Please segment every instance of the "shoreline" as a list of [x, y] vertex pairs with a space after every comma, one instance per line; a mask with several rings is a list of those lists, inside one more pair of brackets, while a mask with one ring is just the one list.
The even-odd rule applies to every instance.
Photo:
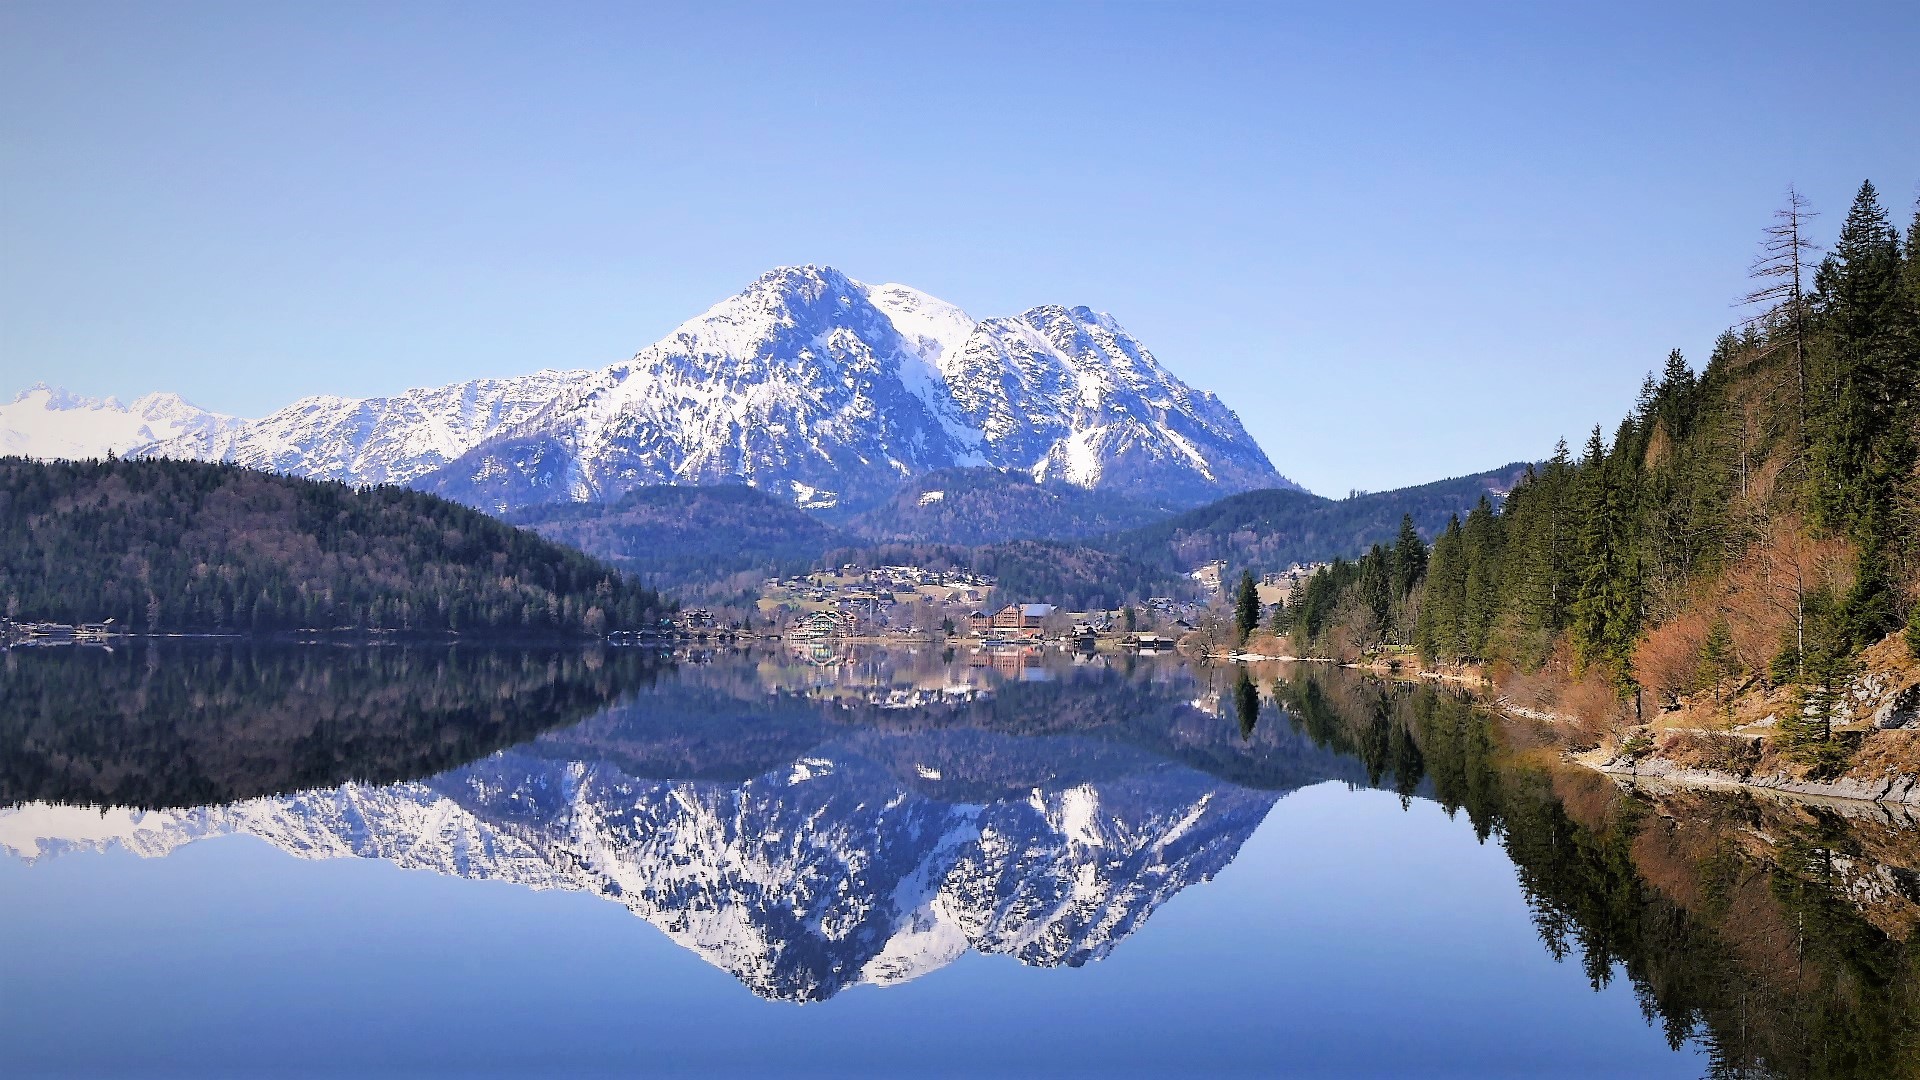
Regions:
[[1615, 778], [1697, 790], [1722, 791], [1744, 790], [1806, 798], [1841, 800], [1849, 803], [1899, 807], [1920, 810], [1920, 774], [1891, 772], [1872, 780], [1844, 775], [1825, 781], [1798, 778], [1782, 773], [1751, 774], [1744, 776], [1725, 771], [1681, 766], [1665, 759], [1651, 756], [1620, 763], [1620, 756], [1601, 749], [1582, 753], [1566, 752], [1561, 757], [1569, 763]]
[[[1807, 778], [1782, 770], [1740, 772], [1689, 765], [1661, 755], [1660, 750], [1629, 757], [1616, 748], [1597, 747], [1589, 750], [1562, 749], [1558, 755], [1563, 762], [1622, 781], [1697, 790], [1762, 792], [1797, 799], [1836, 800], [1856, 806], [1898, 807], [1920, 811], [1920, 764], [1888, 764], [1881, 773], [1844, 773], [1828, 779]], [[1451, 684], [1472, 693], [1475, 706], [1517, 722], [1552, 732], [1583, 725], [1579, 717], [1519, 704], [1502, 694], [1498, 686], [1483, 676], [1393, 664], [1377, 661], [1339, 664], [1382, 678], [1399, 681]], [[1208, 658], [1234, 662], [1338, 663], [1331, 658], [1275, 657], [1238, 653]]]

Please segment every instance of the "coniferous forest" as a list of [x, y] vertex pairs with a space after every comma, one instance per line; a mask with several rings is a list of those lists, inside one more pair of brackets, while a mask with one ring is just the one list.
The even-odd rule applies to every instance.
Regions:
[[1824, 254], [1814, 244], [1815, 212], [1793, 191], [1765, 234], [1748, 302], [1755, 317], [1722, 333], [1698, 374], [1677, 349], [1644, 382], [1634, 409], [1610, 434], [1595, 426], [1576, 453], [1563, 443], [1496, 507], [1490, 500], [1447, 524], [1428, 547], [1408, 522], [1398, 541], [1322, 570], [1274, 615], [1271, 628], [1304, 649], [1345, 656], [1376, 649], [1415, 649], [1431, 663], [1483, 663], [1493, 673], [1550, 671], [1568, 678], [1604, 682], [1621, 701], [1671, 703], [1683, 695], [1756, 683], [1799, 687], [1804, 706], [1785, 734], [1818, 753], [1831, 742], [1836, 698], [1862, 650], [1905, 628], [1908, 645], [1920, 651], [1920, 478], [1916, 474], [1920, 394], [1920, 212], [1902, 233], [1869, 182], [1863, 184]]
[[77, 624], [110, 620], [138, 632], [392, 631], [421, 633], [595, 635], [653, 625], [668, 607], [660, 596], [588, 556], [434, 496], [392, 487], [365, 488], [288, 478], [227, 465], [165, 460], [52, 462], [0, 458], [0, 603], [8, 620]]

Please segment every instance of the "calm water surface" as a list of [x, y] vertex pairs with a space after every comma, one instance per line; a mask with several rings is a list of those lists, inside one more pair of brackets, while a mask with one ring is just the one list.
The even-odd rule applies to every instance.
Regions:
[[0, 1072], [9, 1075], [923, 1075], [927, 1076], [1890, 1075], [1914, 1070], [1910, 936], [1920, 894], [1914, 824], [1877, 811], [1621, 790], [1608, 779], [1553, 768], [1455, 697], [1314, 669], [1196, 669], [1176, 660], [870, 650], [689, 655], [469, 649], [229, 648], [19, 651], [5, 656], [0, 697]]

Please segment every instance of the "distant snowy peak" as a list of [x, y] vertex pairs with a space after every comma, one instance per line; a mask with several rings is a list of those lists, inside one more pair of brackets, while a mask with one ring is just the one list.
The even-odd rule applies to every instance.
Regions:
[[248, 421], [199, 409], [173, 393], [153, 392], [124, 405], [116, 398], [90, 398], [39, 382], [0, 406], [0, 454], [47, 459], [87, 459], [127, 453], [156, 442], [186, 436], [212, 435], [237, 429]]
[[1212, 394], [1194, 390], [1167, 371], [1141, 343], [1126, 332], [1112, 316], [1083, 307], [1036, 306], [1013, 319], [986, 319], [945, 367], [949, 385], [969, 420], [981, 428], [997, 462], [1030, 469], [1035, 478], [1147, 496], [1202, 501], [1220, 494], [1259, 487], [1296, 487], [1279, 475], [1233, 413]]

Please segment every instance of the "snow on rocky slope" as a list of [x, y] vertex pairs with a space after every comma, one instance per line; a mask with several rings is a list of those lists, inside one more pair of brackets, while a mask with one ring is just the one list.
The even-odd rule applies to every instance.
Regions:
[[982, 804], [941, 802], [855, 752], [811, 757], [739, 784], [634, 778], [610, 763], [567, 761], [507, 751], [431, 780], [382, 788], [359, 785], [194, 810], [145, 812], [31, 805], [0, 811], [0, 848], [27, 859], [115, 847], [154, 858], [202, 837], [250, 833], [302, 858], [372, 857], [452, 876], [588, 892], [621, 904], [766, 998], [819, 1001], [854, 983], [896, 984], [946, 965], [969, 949], [1014, 956], [1026, 964], [1075, 966], [1105, 955], [1173, 894], [1222, 870], [1279, 796], [1233, 787], [1189, 769], [1165, 766], [1109, 784], [1080, 784]]
[[359, 399], [330, 396], [308, 397], [243, 427], [191, 433], [142, 450], [144, 455], [226, 461], [307, 478], [363, 484], [407, 484], [433, 472], [499, 432], [532, 416], [590, 373], [546, 370], [509, 379], [484, 379], [436, 388], [410, 390], [394, 396]]
[[175, 439], [143, 452], [159, 455], [228, 460], [298, 475], [351, 481], [407, 483], [494, 511], [547, 502], [611, 500], [635, 485], [744, 481], [810, 508], [878, 501], [911, 476], [953, 466], [995, 466], [1086, 488], [1192, 501], [1255, 487], [1289, 486], [1222, 402], [1179, 381], [1110, 317], [1084, 308], [1038, 307], [1016, 317], [976, 321], [957, 307], [900, 284], [868, 286], [827, 267], [778, 268], [627, 360], [598, 371], [545, 372], [517, 379], [480, 381], [374, 399], [310, 398], [234, 432]]
[[187, 438], [212, 438], [242, 427], [247, 421], [199, 409], [172, 393], [151, 393], [124, 405], [115, 398], [89, 398], [38, 382], [0, 407], [0, 455], [53, 459], [100, 458], [110, 453], [123, 454], [160, 441]]

